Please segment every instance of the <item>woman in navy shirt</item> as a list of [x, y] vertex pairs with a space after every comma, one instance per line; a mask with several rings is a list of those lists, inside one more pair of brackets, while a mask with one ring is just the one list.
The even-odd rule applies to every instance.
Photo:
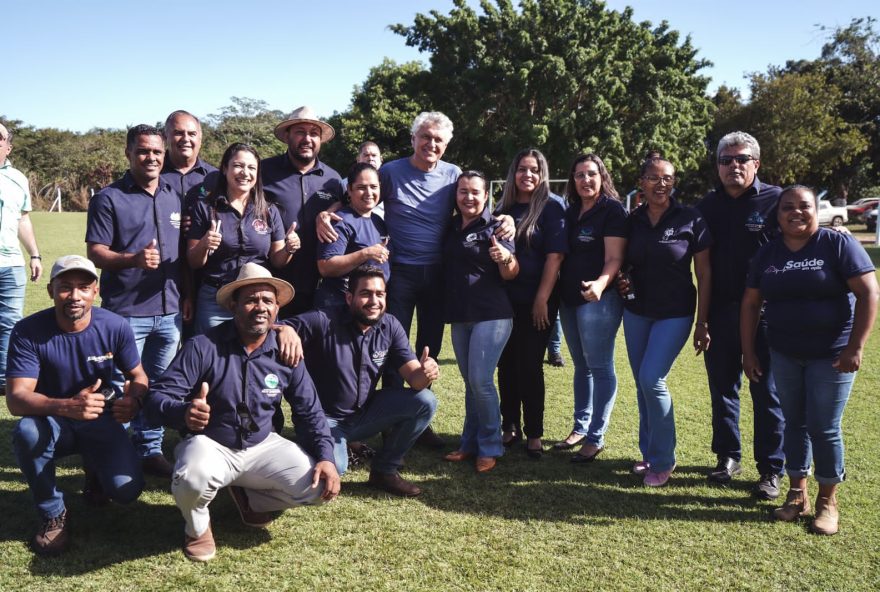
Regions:
[[616, 395], [617, 381], [614, 365], [615, 338], [621, 322], [622, 304], [620, 297], [610, 283], [620, 269], [626, 242], [626, 214], [610, 176], [602, 160], [594, 154], [585, 154], [576, 158], [570, 170], [566, 192], [568, 207], [566, 218], [569, 252], [562, 264], [559, 283], [562, 303], [560, 313], [564, 335], [574, 364], [574, 424], [569, 437], [553, 446], [558, 450], [566, 450], [582, 442], [581, 451], [572, 457], [572, 462], [590, 462], [604, 449], [604, 439]]
[[348, 204], [336, 212], [340, 219], [333, 224], [338, 238], [331, 243], [319, 242], [317, 264], [322, 280], [315, 297], [316, 307], [322, 310], [346, 308], [347, 275], [358, 266], [369, 263], [382, 269], [387, 283], [390, 276], [388, 238], [384, 220], [372, 211], [379, 204], [380, 186], [377, 169], [368, 163], [357, 163], [352, 168], [347, 179]]
[[287, 264], [299, 246], [299, 239], [295, 231], [295, 223], [286, 234], [278, 210], [265, 200], [260, 174], [260, 157], [254, 148], [244, 143], [233, 143], [224, 152], [216, 185], [206, 199], [196, 204], [192, 216], [192, 224], [187, 234], [188, 242], [187, 258], [191, 268], [202, 270], [197, 303], [195, 334], [202, 334], [210, 328], [232, 318], [231, 314], [216, 302], [216, 292], [223, 285], [237, 278], [239, 268], [250, 261], [265, 266], [268, 261], [277, 269]]
[[796, 185], [785, 189], [780, 196], [777, 217], [782, 236], [764, 245], [752, 259], [741, 309], [741, 333], [744, 371], [751, 381], [760, 381], [764, 376], [754, 349], [756, 330], [763, 305], [771, 354], [770, 361], [785, 420], [784, 441], [785, 465], [791, 486], [784, 505], [773, 512], [776, 520], [793, 521], [811, 512], [806, 486], [811, 464], [815, 463], [815, 477], [819, 485], [815, 518], [811, 526], [813, 533], [830, 535], [838, 532], [837, 486], [845, 477], [841, 419], [877, 311], [878, 285], [871, 259], [853, 236], [818, 228], [816, 195], [810, 188]]
[[[709, 256], [710, 236], [705, 222], [697, 210], [680, 205], [672, 196], [676, 173], [671, 163], [661, 158], [650, 158], [642, 164], [640, 183], [644, 203], [630, 214], [628, 221], [628, 238], [626, 254], [627, 282], [622, 282], [625, 307], [623, 320], [628, 357], [636, 384], [639, 413], [639, 444], [642, 460], [634, 465], [633, 472], [644, 477], [645, 486], [656, 487], [665, 485], [675, 467], [676, 433], [672, 400], [666, 384], [666, 377], [690, 334], [695, 311], [697, 318], [693, 345], [698, 354], [709, 348], [709, 337], [707, 320], [711, 287]], [[691, 274], [692, 260], [698, 282], [695, 289]]]
[[510, 241], [496, 239], [495, 231], [501, 222], [494, 220], [486, 206], [488, 201], [487, 182], [483, 173], [467, 170], [459, 178], [456, 185], [456, 213], [444, 242], [446, 322], [451, 323], [451, 336], [456, 359], [465, 384], [465, 418], [459, 449], [444, 456], [447, 461], [457, 462], [476, 457], [476, 471], [482, 473], [492, 470], [503, 453], [498, 395], [494, 385], [494, 371], [511, 332], [513, 312], [503, 281], [513, 279], [519, 271], [519, 264], [513, 253], [514, 246]]
[[508, 447], [521, 439], [521, 408], [524, 430], [527, 438], [526, 451], [531, 458], [540, 459], [543, 451], [542, 443], [545, 390], [543, 367], [543, 353], [547, 346], [552, 326], [557, 316], [559, 301], [556, 285], [560, 266], [568, 247], [564, 221], [565, 213], [562, 199], [550, 192], [548, 164], [543, 154], [535, 149], [526, 149], [517, 154], [510, 166], [503, 192], [496, 214], [508, 214], [514, 218], [516, 225], [515, 246], [521, 272], [505, 286], [514, 311], [512, 332], [497, 367], [501, 403], [503, 444]]

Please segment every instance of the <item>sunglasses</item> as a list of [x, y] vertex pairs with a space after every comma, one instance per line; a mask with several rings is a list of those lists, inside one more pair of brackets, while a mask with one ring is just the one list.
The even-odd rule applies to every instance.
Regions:
[[729, 166], [734, 160], [739, 164], [745, 164], [753, 160], [758, 160], [751, 155], [744, 155], [726, 156], [722, 156], [718, 157], [718, 164], [725, 166]]

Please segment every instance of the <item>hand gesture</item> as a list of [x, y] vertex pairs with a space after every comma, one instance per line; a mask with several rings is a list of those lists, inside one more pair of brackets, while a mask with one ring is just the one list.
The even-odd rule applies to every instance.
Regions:
[[102, 414], [105, 404], [104, 395], [98, 391], [103, 381], [99, 378], [94, 384], [79, 391], [71, 400], [72, 403], [69, 414], [70, 418], [78, 420], [92, 420], [96, 419]]
[[192, 432], [198, 432], [203, 430], [208, 424], [210, 417], [210, 407], [206, 400], [210, 388], [206, 382], [202, 382], [200, 389], [187, 408], [184, 419], [187, 429]]
[[440, 374], [439, 367], [436, 361], [429, 356], [429, 347], [425, 346], [419, 361], [424, 374], [429, 381], [433, 382], [439, 378]]
[[599, 301], [604, 290], [604, 287], [600, 281], [581, 281], [581, 294], [584, 300], [588, 302], [597, 302]]
[[340, 216], [331, 212], [323, 211], [318, 214], [316, 221], [316, 232], [319, 241], [323, 243], [333, 243], [338, 239], [338, 235], [333, 227], [333, 223], [343, 220]]
[[147, 270], [153, 270], [158, 269], [161, 260], [157, 241], [154, 237], [145, 248], [136, 255], [136, 267]]
[[381, 242], [363, 249], [363, 250], [368, 259], [375, 261], [380, 264], [383, 264], [387, 262], [389, 257], [389, 250]]
[[114, 420], [120, 423], [128, 423], [134, 418], [141, 408], [141, 404], [139, 400], [133, 397], [129, 396], [130, 381], [125, 381], [123, 388], [123, 397], [114, 401], [111, 409]]
[[202, 237], [201, 242], [210, 255], [221, 245], [222, 235], [219, 231], [219, 222], [216, 220], [212, 220], [210, 228]]
[[297, 223], [295, 220], [286, 232], [285, 241], [285, 249], [287, 253], [292, 255], [301, 248], [301, 243], [300, 238], [296, 232]]
[[500, 264], [507, 260], [510, 255], [510, 251], [499, 244], [494, 234], [490, 239], [490, 243], [489, 256], [493, 262]]
[[321, 495], [321, 499], [328, 502], [333, 500], [339, 494], [341, 486], [340, 481], [340, 477], [334, 464], [329, 461], [320, 461], [315, 466], [313, 476], [312, 489], [316, 489], [322, 480], [325, 482], [324, 486], [324, 490]]
[[514, 239], [516, 230], [514, 219], [509, 215], [504, 214], [504, 215], [495, 216], [494, 219], [502, 223], [496, 228], [495, 236], [503, 240], [511, 241]]

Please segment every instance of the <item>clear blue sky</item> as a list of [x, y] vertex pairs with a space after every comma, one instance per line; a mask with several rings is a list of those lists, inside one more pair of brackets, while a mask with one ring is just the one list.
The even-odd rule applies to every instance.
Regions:
[[[412, 23], [415, 13], [434, 9], [445, 13], [453, 4], [448, 0], [380, 0], [372, 2], [333, 0], [170, 1], [84, 0], [69, 2], [41, 0], [4, 0], [3, 5], [3, 89], [0, 93], [0, 114], [32, 125], [84, 131], [92, 127], [119, 127], [162, 120], [172, 110], [182, 108], [201, 116], [216, 112], [236, 95], [264, 100], [272, 107], [286, 112], [306, 103], [325, 116], [348, 107], [353, 86], [364, 80], [370, 68], [387, 56], [399, 62], [427, 59], [386, 28], [390, 23]], [[691, 36], [700, 56], [715, 62], [705, 73], [712, 77], [711, 91], [722, 83], [746, 90], [745, 74], [793, 59], [817, 57], [825, 39], [814, 25], [836, 26], [848, 24], [853, 16], [880, 16], [880, 3], [867, 1], [769, 0], [762, 1], [609, 0], [609, 8], [635, 7], [634, 20], [668, 21], [671, 27]]]

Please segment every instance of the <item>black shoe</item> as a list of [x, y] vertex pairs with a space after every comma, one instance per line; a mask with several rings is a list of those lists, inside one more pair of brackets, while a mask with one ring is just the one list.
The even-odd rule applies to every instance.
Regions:
[[560, 352], [548, 352], [547, 362], [554, 367], [564, 367], [565, 363], [563, 358]]
[[604, 449], [604, 447], [600, 447], [595, 450], [593, 454], [589, 455], [585, 455], [578, 452], [574, 454], [570, 457], [570, 462], [576, 464], [580, 464], [589, 463], [593, 462], [596, 458]]
[[395, 495], [403, 497], [416, 497], [422, 493], [421, 488], [403, 479], [397, 472], [391, 473], [382, 473], [371, 471], [368, 481], [368, 485]]
[[157, 454], [142, 459], [142, 469], [144, 473], [155, 476], [170, 479], [173, 472], [173, 465], [161, 454]]
[[[518, 430], [505, 430], [502, 435], [502, 443], [505, 448], [510, 448], [522, 440], [522, 433]], [[509, 435], [511, 437], [505, 440], [505, 437]]]
[[416, 443], [423, 446], [431, 448], [441, 448], [445, 447], [445, 443], [433, 430], [429, 425], [417, 439]]
[[715, 468], [707, 477], [708, 481], [718, 484], [726, 485], [731, 481], [733, 476], [738, 475], [742, 472], [740, 462], [728, 457], [719, 457], [718, 462]]
[[770, 500], [774, 500], [779, 497], [780, 493], [779, 484], [779, 475], [775, 473], [764, 473], [753, 487], [752, 492], [753, 496], [759, 499]]

